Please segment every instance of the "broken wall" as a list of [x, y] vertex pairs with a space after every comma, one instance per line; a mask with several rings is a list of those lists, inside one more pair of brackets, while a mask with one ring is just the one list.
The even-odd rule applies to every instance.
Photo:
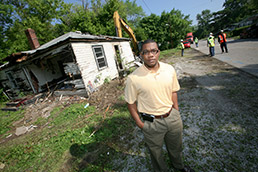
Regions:
[[[112, 79], [116, 77], [117, 77], [117, 73], [116, 66], [114, 59], [111, 55], [112, 53], [112, 44], [110, 43], [101, 43], [95, 42], [97, 43], [72, 43], [73, 50], [77, 61], [77, 64], [81, 72], [82, 78], [86, 87], [90, 92], [94, 91], [95, 88], [99, 86], [103, 83], [105, 78], [109, 78]], [[93, 51], [92, 46], [97, 46], [99, 45], [103, 46], [107, 64], [107, 67], [104, 68], [100, 70], [98, 68], [95, 57]]]
[[62, 69], [60, 69], [58, 62], [58, 61], [62, 58], [57, 56], [53, 58], [44, 59], [40, 61], [36, 62], [34, 62], [28, 65], [27, 68], [29, 72], [31, 71], [35, 76], [37, 78], [39, 87], [39, 91], [46, 89], [46, 84], [47, 82], [51, 82], [60, 78], [63, 76]]
[[65, 74], [64, 69], [64, 63], [70, 62], [74, 62], [73, 56], [68, 44], [57, 48], [51, 51], [47, 51], [47, 52], [40, 55], [29, 56], [27, 60], [19, 63], [13, 64], [13, 66], [1, 69], [0, 74], [1, 85], [5, 90], [12, 89], [18, 90], [22, 92], [28, 91], [35, 92], [33, 93], [44, 91], [48, 89], [64, 78], [68, 78], [69, 76]]
[[[129, 42], [96, 42], [88, 43], [84, 42], [86, 43], [72, 43], [73, 52], [74, 52], [77, 62], [79, 68], [85, 85], [88, 91], [92, 92], [96, 88], [104, 83], [105, 79], [109, 79], [107, 80], [113, 79], [119, 76], [116, 61], [116, 53], [114, 45], [118, 45], [122, 59], [125, 59], [126, 62], [134, 60], [134, 59]], [[102, 46], [103, 48], [107, 64], [107, 67], [100, 69], [98, 67], [95, 55], [93, 51], [93, 46]]]
[[127, 65], [135, 60], [132, 50], [132, 49], [129, 42], [121, 42], [119, 43], [121, 52], [121, 56], [123, 60], [124, 61], [122, 61], [126, 68], [127, 66]]

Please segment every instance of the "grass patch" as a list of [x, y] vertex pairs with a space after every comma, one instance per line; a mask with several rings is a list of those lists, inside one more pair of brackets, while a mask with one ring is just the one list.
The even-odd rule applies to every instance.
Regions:
[[16, 112], [10, 111], [0, 111], [0, 135], [2, 135], [11, 130], [13, 126], [13, 122], [17, 121], [25, 116], [23, 115], [24, 111], [22, 110], [18, 110], [20, 111], [14, 111]]
[[[42, 125], [49, 121], [48, 125], [44, 128], [38, 129], [25, 135], [21, 136], [10, 142], [5, 143], [0, 145], [0, 162], [5, 164], [4, 171], [59, 171], [63, 165], [69, 163], [69, 168], [73, 171], [103, 171], [112, 171], [113, 166], [110, 162], [110, 158], [109, 154], [112, 154], [112, 159], [115, 156], [120, 156], [124, 154], [120, 144], [124, 145], [120, 142], [114, 142], [129, 131], [133, 129], [134, 124], [129, 116], [126, 105], [121, 105], [113, 107], [107, 112], [97, 112], [94, 106], [89, 106], [84, 109], [84, 102], [79, 104], [75, 104], [65, 107], [61, 106], [56, 108], [51, 112], [51, 116], [47, 119], [39, 117], [35, 124]], [[11, 127], [11, 123], [23, 116], [18, 112], [1, 113], [1, 133], [6, 133]]]
[[167, 57], [175, 55], [179, 50], [180, 49], [175, 48], [173, 49], [165, 50], [160, 52], [160, 55], [159, 60], [164, 59], [162, 58], [167, 58]]

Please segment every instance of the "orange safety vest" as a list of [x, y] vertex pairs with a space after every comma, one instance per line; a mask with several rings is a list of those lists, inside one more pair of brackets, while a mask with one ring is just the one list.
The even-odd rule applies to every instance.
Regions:
[[220, 43], [223, 43], [225, 39], [225, 42], [227, 42], [226, 38], [226, 34], [224, 33], [222, 33], [224, 37], [224, 40], [221, 34], [219, 35]]

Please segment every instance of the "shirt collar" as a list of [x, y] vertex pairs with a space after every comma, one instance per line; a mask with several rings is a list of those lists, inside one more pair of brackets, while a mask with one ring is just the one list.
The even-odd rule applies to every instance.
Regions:
[[163, 72], [163, 63], [159, 61], [158, 60], [159, 66], [159, 70], [158, 68], [157, 72], [153, 72], [147, 68], [144, 64], [142, 65], [145, 72], [150, 73], [157, 74], [161, 72], [162, 70]]

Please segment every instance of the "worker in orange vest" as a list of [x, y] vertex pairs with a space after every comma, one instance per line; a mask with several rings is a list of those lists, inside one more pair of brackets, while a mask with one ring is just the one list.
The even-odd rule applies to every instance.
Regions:
[[223, 31], [222, 29], [218, 37], [218, 41], [220, 44], [220, 48], [221, 46], [222, 53], [224, 53], [224, 47], [227, 54], [228, 53], [227, 44], [226, 35], [227, 34], [223, 32]]

